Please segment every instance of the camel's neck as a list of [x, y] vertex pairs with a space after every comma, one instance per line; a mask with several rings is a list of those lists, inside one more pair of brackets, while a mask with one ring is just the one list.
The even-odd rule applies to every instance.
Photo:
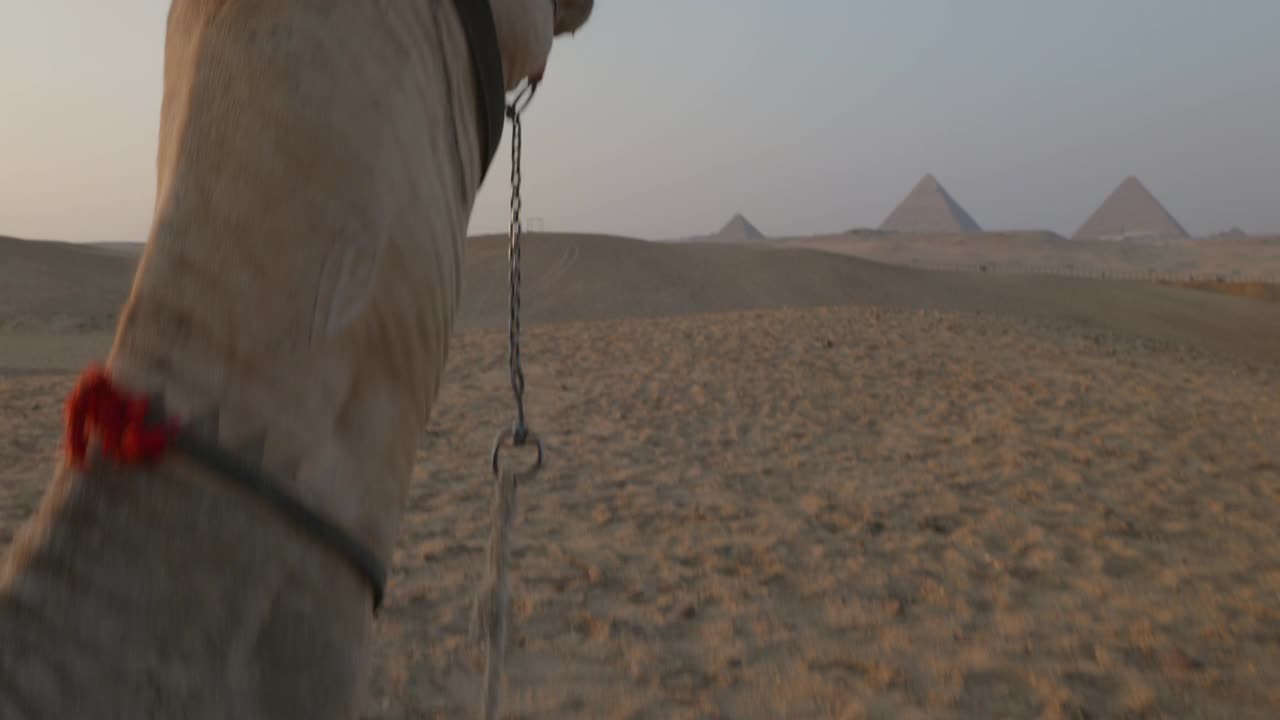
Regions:
[[[439, 385], [460, 288], [463, 234], [480, 177], [474, 88], [463, 33], [448, 2], [239, 3], [232, 0], [176, 0], [169, 16], [155, 224], [108, 365], [128, 388], [163, 394], [169, 408], [183, 420], [202, 422], [221, 445], [243, 453], [300, 500], [342, 526], [388, 564], [420, 429]], [[370, 590], [340, 558], [294, 530], [259, 503], [176, 457], [149, 472], [62, 474], [0, 579], [0, 646], [11, 632], [48, 661], [33, 664], [25, 688], [83, 688], [85, 698], [110, 700], [122, 673], [141, 679], [134, 699], [197, 703], [162, 716], [198, 717], [221, 692], [236, 700], [222, 716], [251, 716], [263, 708], [300, 707], [308, 692], [328, 703], [320, 712], [270, 713], [278, 717], [324, 717], [347, 708], [338, 696], [351, 687], [369, 626]], [[24, 656], [0, 647], [0, 716], [14, 697], [4, 682]], [[185, 668], [216, 675], [191, 678]]]

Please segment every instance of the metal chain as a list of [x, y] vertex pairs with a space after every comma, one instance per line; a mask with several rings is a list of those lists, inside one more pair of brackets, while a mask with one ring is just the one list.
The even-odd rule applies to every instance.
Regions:
[[[543, 447], [540, 439], [528, 430], [523, 399], [525, 383], [520, 354], [520, 263], [522, 227], [521, 222], [521, 159], [522, 139], [521, 116], [537, 87], [536, 83], [529, 83], [506, 110], [512, 125], [511, 152], [511, 213], [509, 255], [510, 267], [509, 364], [511, 384], [516, 408], [516, 417], [511, 428], [500, 433], [494, 443], [491, 464], [496, 481], [493, 517], [484, 585], [476, 600], [473, 626], [485, 640], [485, 664], [481, 716], [485, 720], [497, 720], [508, 630], [509, 594], [507, 571], [511, 527], [514, 520], [516, 486], [520, 477], [534, 475], [543, 463]], [[536, 460], [530, 468], [518, 474], [498, 463], [501, 450], [507, 440], [517, 449], [532, 442], [537, 450]]]
[[511, 147], [511, 187], [509, 243], [509, 369], [511, 386], [515, 403], [516, 416], [511, 428], [500, 433], [494, 444], [491, 463], [494, 474], [499, 473], [499, 458], [503, 444], [509, 440], [513, 447], [523, 447], [531, 442], [536, 446], [537, 456], [532, 469], [539, 469], [543, 462], [543, 448], [541, 440], [528, 429], [524, 402], [525, 380], [521, 359], [520, 333], [521, 327], [521, 239], [523, 232], [521, 221], [521, 168], [522, 134], [521, 115], [528, 105], [537, 87], [536, 82], [526, 85], [507, 109], [512, 128]]
[[517, 411], [514, 441], [521, 445], [527, 436], [523, 397], [525, 384], [520, 355], [520, 285], [521, 275], [520, 268], [521, 248], [520, 241], [523, 230], [520, 215], [522, 203], [521, 194], [521, 169], [522, 129], [521, 114], [514, 103], [509, 111], [512, 127], [510, 181], [511, 186], [509, 244], [510, 279], [509, 360], [511, 383]]

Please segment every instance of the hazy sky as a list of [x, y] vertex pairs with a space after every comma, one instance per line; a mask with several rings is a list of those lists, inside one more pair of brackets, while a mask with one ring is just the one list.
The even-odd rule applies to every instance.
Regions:
[[[559, 43], [525, 126], [525, 208], [549, 229], [598, 231], [656, 238], [711, 232], [739, 209], [770, 235], [822, 233], [878, 224], [924, 173], [932, 171], [985, 228], [1047, 228], [1070, 234], [1124, 176], [1136, 173], [1190, 231], [1199, 235], [1238, 225], [1252, 232], [1280, 232], [1280, 0], [715, 0], [597, 0], [596, 16], [578, 36]], [[169, 0], [0, 0], [0, 234], [84, 241], [145, 240], [152, 210], [164, 19]], [[504, 144], [473, 217], [473, 231], [505, 228], [507, 149]]]

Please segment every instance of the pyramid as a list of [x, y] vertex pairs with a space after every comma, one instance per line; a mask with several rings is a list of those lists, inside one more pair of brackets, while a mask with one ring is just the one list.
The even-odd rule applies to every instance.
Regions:
[[731, 242], [753, 242], [765, 240], [766, 236], [740, 213], [734, 215], [732, 219], [714, 236], [716, 240]]
[[981, 228], [967, 212], [950, 196], [933, 175], [925, 176], [888, 217], [881, 226], [882, 231], [910, 233], [959, 233], [982, 232]]
[[1075, 239], [1110, 240], [1133, 239], [1185, 239], [1189, 237], [1186, 231], [1136, 177], [1130, 176], [1122, 182], [1080, 228], [1074, 235]]

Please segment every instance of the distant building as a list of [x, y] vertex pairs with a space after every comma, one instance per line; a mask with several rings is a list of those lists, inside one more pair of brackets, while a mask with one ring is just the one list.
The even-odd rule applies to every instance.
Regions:
[[1080, 228], [1073, 237], [1078, 240], [1144, 240], [1189, 239], [1189, 234], [1137, 178], [1130, 176], [1122, 182]]
[[726, 225], [715, 235], [711, 239], [723, 242], [758, 242], [767, 239], [765, 235], [740, 213], [734, 215]]
[[937, 233], [942, 234], [982, 232], [982, 228], [952, 197], [932, 174], [927, 174], [885, 220], [879, 229], [883, 231], [924, 234]]
[[1249, 236], [1245, 231], [1238, 227], [1233, 227], [1226, 231], [1217, 233], [1211, 236], [1211, 239], [1239, 239], [1248, 238]]

